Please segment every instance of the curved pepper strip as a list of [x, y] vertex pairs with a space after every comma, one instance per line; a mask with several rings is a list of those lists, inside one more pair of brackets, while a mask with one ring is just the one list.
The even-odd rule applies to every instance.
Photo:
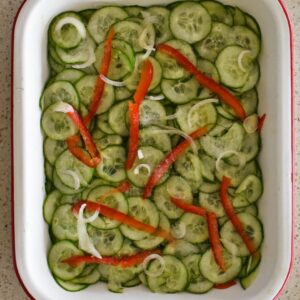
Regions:
[[170, 233], [162, 229], [158, 229], [150, 225], [141, 222], [130, 216], [112, 208], [106, 205], [94, 202], [88, 201], [80, 201], [73, 206], [73, 213], [78, 214], [80, 207], [84, 204], [86, 204], [86, 210], [93, 212], [98, 211], [102, 215], [112, 220], [118, 221], [121, 223], [142, 231], [152, 234], [156, 236], [161, 237], [169, 241], [173, 241], [174, 240]]
[[[163, 177], [170, 167], [177, 159], [184, 152], [190, 147], [190, 142], [189, 140], [185, 140], [178, 145], [165, 157], [155, 169], [151, 175], [145, 187], [143, 196], [145, 200], [146, 199], [149, 198], [152, 194], [152, 192], [153, 188], [157, 185], [161, 178]], [[193, 139], [197, 139], [201, 137], [206, 134], [208, 130], [207, 126], [200, 128], [189, 135]]]
[[103, 264], [115, 266], [120, 266], [124, 268], [128, 268], [143, 263], [144, 261], [149, 255], [154, 254], [160, 254], [160, 250], [148, 250], [137, 253], [131, 256], [125, 256], [120, 258], [118, 257], [105, 257], [99, 258], [92, 256], [73, 256], [63, 261], [63, 262], [72, 266], [75, 267], [85, 263], [90, 264]]
[[235, 212], [232, 204], [227, 194], [228, 189], [230, 186], [231, 182], [230, 178], [224, 176], [222, 179], [220, 194], [221, 201], [225, 211], [228, 217], [232, 223], [235, 229], [242, 239], [250, 253], [253, 254], [257, 251], [254, 244], [245, 231], [242, 223], [239, 219]]
[[136, 103], [129, 103], [130, 128], [129, 148], [128, 157], [126, 165], [126, 169], [129, 170], [133, 167], [134, 161], [135, 161], [138, 149], [139, 131], [139, 108], [147, 93], [151, 84], [153, 77], [153, 68], [152, 64], [150, 60], [146, 60], [143, 65], [141, 76], [137, 89], [133, 97]]
[[222, 246], [219, 235], [219, 230], [218, 225], [217, 218], [215, 214], [211, 212], [208, 212], [207, 217], [208, 228], [209, 234], [209, 239], [211, 244], [212, 250], [216, 263], [218, 264], [222, 271], [226, 271], [224, 260], [222, 256]]
[[171, 201], [179, 208], [187, 212], [189, 212], [197, 215], [202, 216], [206, 218], [206, 211], [204, 208], [189, 204], [182, 200], [174, 197], [171, 197]]
[[[96, 157], [89, 158], [83, 150], [77, 145], [80, 141], [80, 137], [77, 135], [71, 137], [67, 139], [67, 143], [69, 151], [79, 160], [89, 167], [94, 168], [101, 162], [100, 156], [95, 158]], [[98, 75], [97, 79], [92, 102], [89, 109], [88, 115], [84, 117], [83, 121], [86, 126], [91, 122], [95, 115], [101, 102], [102, 96], [104, 91], [105, 85], [104, 81]], [[115, 33], [114, 27], [109, 32], [104, 48], [104, 52], [100, 72], [100, 74], [107, 76], [111, 59], [112, 49], [112, 43]]]
[[222, 101], [233, 108], [237, 117], [243, 120], [247, 117], [244, 109], [239, 100], [230, 92], [215, 81], [205, 75], [194, 66], [189, 60], [189, 59], [182, 54], [174, 48], [166, 44], [162, 44], [157, 46], [157, 50], [167, 54], [172, 57], [190, 73], [195, 76], [196, 80], [203, 86], [207, 88], [219, 96]]
[[236, 285], [236, 281], [234, 280], [228, 282], [227, 283], [221, 284], [216, 284], [214, 287], [214, 288], [219, 289], [226, 289], [231, 287], [235, 285]]

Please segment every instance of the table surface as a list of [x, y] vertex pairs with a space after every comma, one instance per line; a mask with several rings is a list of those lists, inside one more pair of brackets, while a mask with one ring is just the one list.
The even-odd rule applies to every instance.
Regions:
[[[10, 172], [11, 168], [10, 159], [10, 78], [10, 61], [11, 39], [11, 32], [13, 20], [18, 8], [23, 0], [0, 0], [0, 59], [1, 63], [0, 72], [0, 221], [0, 300], [15, 300], [28, 299], [22, 289], [17, 279], [13, 268], [12, 259], [10, 196], [11, 185], [10, 178]], [[300, 175], [298, 166], [300, 162], [300, 147], [296, 148], [296, 205], [295, 222], [296, 226], [295, 231], [295, 260], [294, 269], [289, 281], [280, 299], [283, 300], [291, 299], [300, 300], [300, 196]], [[285, 0], [294, 27], [295, 51], [296, 115], [295, 116], [296, 132], [296, 140], [300, 140], [300, 97], [299, 99], [300, 88], [300, 0]]]

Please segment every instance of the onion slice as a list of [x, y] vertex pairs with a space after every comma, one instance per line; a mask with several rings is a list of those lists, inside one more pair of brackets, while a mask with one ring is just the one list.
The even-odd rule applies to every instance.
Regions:
[[137, 152], [137, 155], [139, 159], [143, 159], [144, 157], [144, 155], [141, 149], [140, 148]]
[[145, 97], [145, 99], [155, 101], [160, 101], [165, 99], [165, 96], [162, 94], [154, 96], [153, 95], [149, 95]]
[[[156, 277], [160, 276], [164, 271], [165, 269], [165, 262], [162, 256], [161, 256], [157, 254], [152, 254], [147, 257], [146, 258], [143, 263], [143, 267], [145, 274], [149, 276], [150, 277]], [[147, 268], [150, 261], [154, 261], [152, 260], [158, 260], [160, 264], [160, 268], [158, 269], [156, 273], [154, 273], [150, 272]]]
[[149, 165], [145, 164], [139, 164], [134, 170], [134, 174], [137, 174], [135, 175], [139, 174], [141, 168], [142, 169], [146, 169], [150, 175], [151, 173], [151, 169]]
[[203, 100], [196, 104], [192, 107], [191, 108], [188, 113], [187, 118], [187, 122], [189, 127], [192, 128], [192, 123], [191, 119], [192, 115], [193, 112], [200, 107], [210, 103], [218, 103], [219, 101], [219, 100], [215, 98], [210, 98], [212, 99], [207, 99]]
[[82, 204], [80, 208], [78, 215], [77, 224], [77, 229], [79, 241], [79, 248], [92, 255], [96, 257], [101, 259], [102, 257], [100, 253], [98, 252], [93, 243], [87, 232], [86, 225], [86, 223], [89, 223], [93, 221], [97, 218], [99, 213], [98, 211], [88, 219], [85, 219], [83, 214], [86, 207], [86, 204]]
[[74, 108], [69, 104], [65, 102], [59, 101], [61, 102], [58, 102], [54, 111], [55, 112], [60, 112], [68, 114], [66, 113], [72, 113], [74, 112]]
[[239, 56], [238, 59], [238, 65], [241, 71], [243, 71], [245, 74], [247, 71], [248, 70], [244, 67], [243, 63], [243, 59], [245, 55], [250, 54], [251, 54], [251, 51], [249, 50], [244, 50], [246, 51], [242, 51]]
[[75, 185], [74, 189], [77, 190], [80, 188], [80, 179], [77, 174], [78, 173], [73, 172], [75, 171], [70, 170], [66, 170], [65, 172], [64, 170], [64, 174], [71, 176], [73, 178]]
[[61, 35], [61, 31], [64, 26], [70, 24], [74, 26], [78, 32], [82, 39], [85, 39], [87, 34], [86, 33], [86, 29], [83, 23], [79, 20], [73, 17], [65, 17], [63, 18], [57, 22], [55, 29], [56, 34]]
[[146, 39], [147, 41], [149, 31], [150, 29], [151, 23], [148, 23], [140, 35], [138, 39], [139, 46], [146, 50], [146, 52], [142, 57], [143, 60], [145, 60], [151, 55], [152, 51], [155, 51], [154, 44], [155, 46], [155, 39], [153, 36], [151, 40], [150, 39], [150, 44], [147, 44]]
[[181, 136], [185, 139], [188, 140], [190, 144], [195, 155], [199, 154], [198, 153], [198, 148], [194, 140], [186, 133], [181, 130], [177, 129], [173, 127], [161, 125], [157, 125], [160, 127], [165, 129], [161, 129], [153, 130], [153, 133], [159, 133], [176, 134]]
[[255, 114], [252, 115], [246, 118], [243, 122], [243, 126], [246, 132], [249, 134], [256, 132], [258, 128], [258, 116]]
[[150, 12], [144, 11], [141, 12], [141, 13], [143, 17], [145, 25], [146, 24], [158, 24], [160, 23], [159, 18], [158, 16], [154, 15], [153, 16]]
[[72, 65], [73, 68], [78, 69], [82, 69], [86, 68], [90, 66], [94, 63], [95, 63], [96, 59], [96, 58], [93, 47], [91, 46], [89, 46], [89, 58], [85, 63]]
[[216, 162], [216, 169], [219, 173], [220, 172], [222, 171], [220, 165], [222, 158], [232, 154], [237, 156], [239, 160], [240, 166], [240, 168], [244, 167], [246, 163], [244, 156], [240, 155], [242, 154], [238, 152], [233, 150], [229, 150], [220, 154]]
[[121, 87], [125, 86], [125, 83], [124, 82], [114, 81], [108, 78], [102, 74], [100, 74], [100, 76], [101, 80], [110, 85], [117, 87]]

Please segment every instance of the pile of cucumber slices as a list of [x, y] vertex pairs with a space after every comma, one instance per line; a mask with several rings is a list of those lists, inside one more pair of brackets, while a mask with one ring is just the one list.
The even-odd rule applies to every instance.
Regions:
[[[220, 200], [220, 182], [224, 176], [229, 177], [232, 184], [228, 193], [236, 213], [258, 251], [263, 241], [263, 231], [257, 204], [263, 193], [262, 173], [257, 160], [261, 145], [260, 134], [257, 130], [258, 114], [258, 94], [256, 88], [260, 75], [258, 59], [261, 47], [261, 32], [254, 18], [236, 7], [226, 6], [216, 1], [183, 1], [164, 6], [141, 7], [137, 6], [120, 7], [110, 6], [76, 12], [65, 12], [52, 19], [48, 34], [48, 59], [50, 67], [50, 76], [41, 97], [40, 106], [42, 111], [41, 124], [44, 140], [46, 195], [43, 208], [44, 218], [48, 225], [51, 244], [48, 254], [48, 264], [54, 278], [61, 287], [69, 291], [78, 291], [103, 281], [111, 292], [116, 292], [142, 284], [153, 292], [170, 293], [185, 291], [192, 293], [205, 293], [217, 286], [236, 280], [245, 289], [254, 281], [260, 262], [261, 255], [252, 256], [229, 220]], [[103, 256], [118, 257], [130, 256], [145, 250], [159, 250], [163, 261], [157, 260], [127, 268], [102, 264], [82, 264], [75, 266], [66, 265], [62, 260], [75, 255], [90, 255], [79, 248], [78, 221], [72, 210], [72, 205], [81, 200], [95, 201], [124, 181], [131, 182], [131, 188], [125, 193], [118, 192], [105, 198], [103, 203], [146, 224], [166, 230], [173, 235], [175, 241], [171, 242], [100, 215], [85, 227], [97, 251]], [[78, 133], [77, 128], [67, 114], [56, 111], [61, 102], [69, 103], [83, 117], [88, 114], [105, 49], [105, 42], [108, 32], [113, 25], [115, 32], [112, 48], [112, 56], [103, 96], [96, 116], [88, 126], [103, 161], [95, 168], [90, 168], [73, 156], [67, 146], [66, 139]], [[239, 120], [232, 109], [209, 90], [203, 87], [173, 58], [155, 49], [158, 44], [167, 44], [181, 52], [203, 73], [227, 89], [238, 98], [247, 115], [245, 122]], [[138, 154], [132, 169], [126, 171], [130, 125], [128, 106], [138, 85], [143, 62], [146, 58], [151, 61], [154, 75], [148, 93], [140, 107], [140, 125]], [[191, 147], [174, 163], [155, 188], [151, 199], [143, 200], [143, 190], [153, 170], [188, 135], [204, 125], [210, 129], [205, 136], [191, 143]], [[216, 214], [226, 267], [226, 271], [221, 271], [213, 256], [206, 219], [176, 207], [171, 201], [172, 196]]]

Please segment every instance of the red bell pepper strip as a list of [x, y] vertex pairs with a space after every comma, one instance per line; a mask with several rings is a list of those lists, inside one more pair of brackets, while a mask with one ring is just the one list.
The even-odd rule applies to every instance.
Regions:
[[169, 241], [173, 241], [174, 240], [170, 233], [162, 229], [158, 229], [150, 225], [141, 222], [137, 220], [132, 217], [107, 206], [103, 204], [98, 203], [89, 201], [79, 201], [78, 203], [74, 204], [73, 209], [73, 214], [78, 214], [80, 207], [84, 204], [86, 204], [86, 210], [93, 212], [97, 211], [106, 217], [113, 220], [118, 221], [123, 224], [125, 224], [136, 229], [161, 237]]
[[139, 130], [139, 108], [147, 93], [151, 84], [153, 77], [153, 68], [152, 64], [150, 60], [146, 60], [143, 65], [140, 81], [136, 91], [134, 95], [135, 104], [129, 103], [130, 127], [130, 131], [129, 148], [128, 157], [126, 165], [126, 170], [130, 170], [132, 167], [136, 158], [138, 148]]
[[261, 132], [263, 128], [266, 117], [266, 114], [264, 114], [260, 117], [259, 115], [258, 120], [257, 132], [260, 133], [261, 133]]
[[208, 228], [209, 234], [209, 239], [211, 244], [212, 250], [215, 260], [223, 272], [226, 270], [224, 260], [222, 256], [222, 245], [220, 241], [218, 225], [217, 218], [215, 214], [211, 212], [208, 212], [207, 217]]
[[117, 187], [112, 189], [105, 193], [99, 198], [99, 202], [101, 202], [105, 200], [108, 197], [116, 193], [124, 193], [128, 191], [130, 189], [131, 185], [128, 181], [126, 181], [122, 183]]
[[201, 216], [206, 217], [206, 211], [204, 208], [189, 204], [182, 200], [174, 197], [171, 197], [171, 201], [179, 208], [187, 212], [188, 212]]
[[73, 256], [63, 261], [63, 263], [65, 263], [70, 265], [74, 267], [78, 266], [84, 263], [91, 264], [103, 264], [115, 266], [120, 266], [124, 268], [128, 268], [142, 263], [149, 255], [154, 254], [160, 254], [160, 250], [146, 250], [148, 251], [143, 251], [131, 256], [117, 257], [105, 257], [99, 258], [92, 256]]
[[182, 54], [174, 48], [166, 44], [162, 44], [157, 46], [157, 50], [167, 54], [172, 57], [190, 73], [195, 76], [196, 80], [203, 86], [207, 88], [219, 96], [222, 101], [233, 108], [237, 117], [238, 117], [242, 120], [246, 118], [246, 114], [244, 109], [239, 100], [230, 92], [215, 81], [205, 75], [194, 66], [189, 60], [189, 59]]
[[105, 86], [105, 82], [102, 80], [100, 76], [101, 74], [107, 77], [111, 60], [112, 52], [112, 45], [113, 39], [115, 35], [115, 31], [114, 28], [111, 28], [108, 34], [104, 47], [104, 51], [100, 70], [98, 78], [97, 76], [96, 86], [94, 92], [93, 99], [91, 105], [90, 105], [88, 114], [84, 119], [85, 124], [89, 124], [94, 117], [96, 113], [101, 102], [101, 101]]
[[214, 287], [214, 288], [219, 289], [226, 289], [231, 287], [235, 285], [237, 283], [235, 282], [237, 281], [233, 280], [226, 283], [222, 284], [216, 284]]
[[[144, 192], [144, 199], [145, 199], [149, 198], [152, 194], [152, 190], [168, 170], [172, 164], [176, 161], [179, 156], [188, 149], [190, 145], [190, 141], [189, 140], [185, 140], [178, 145], [167, 155], [165, 159], [160, 162], [160, 163], [155, 169], [151, 175], [145, 187]], [[207, 126], [200, 128], [189, 135], [193, 139], [197, 139], [201, 137], [206, 133], [208, 129]]]
[[235, 212], [232, 204], [227, 194], [228, 189], [230, 186], [231, 182], [230, 178], [224, 176], [222, 179], [220, 194], [221, 201], [225, 211], [228, 217], [232, 223], [235, 229], [241, 237], [247, 248], [251, 254], [255, 254], [256, 250], [255, 246], [252, 241], [247, 234], [244, 229], [244, 227]]

